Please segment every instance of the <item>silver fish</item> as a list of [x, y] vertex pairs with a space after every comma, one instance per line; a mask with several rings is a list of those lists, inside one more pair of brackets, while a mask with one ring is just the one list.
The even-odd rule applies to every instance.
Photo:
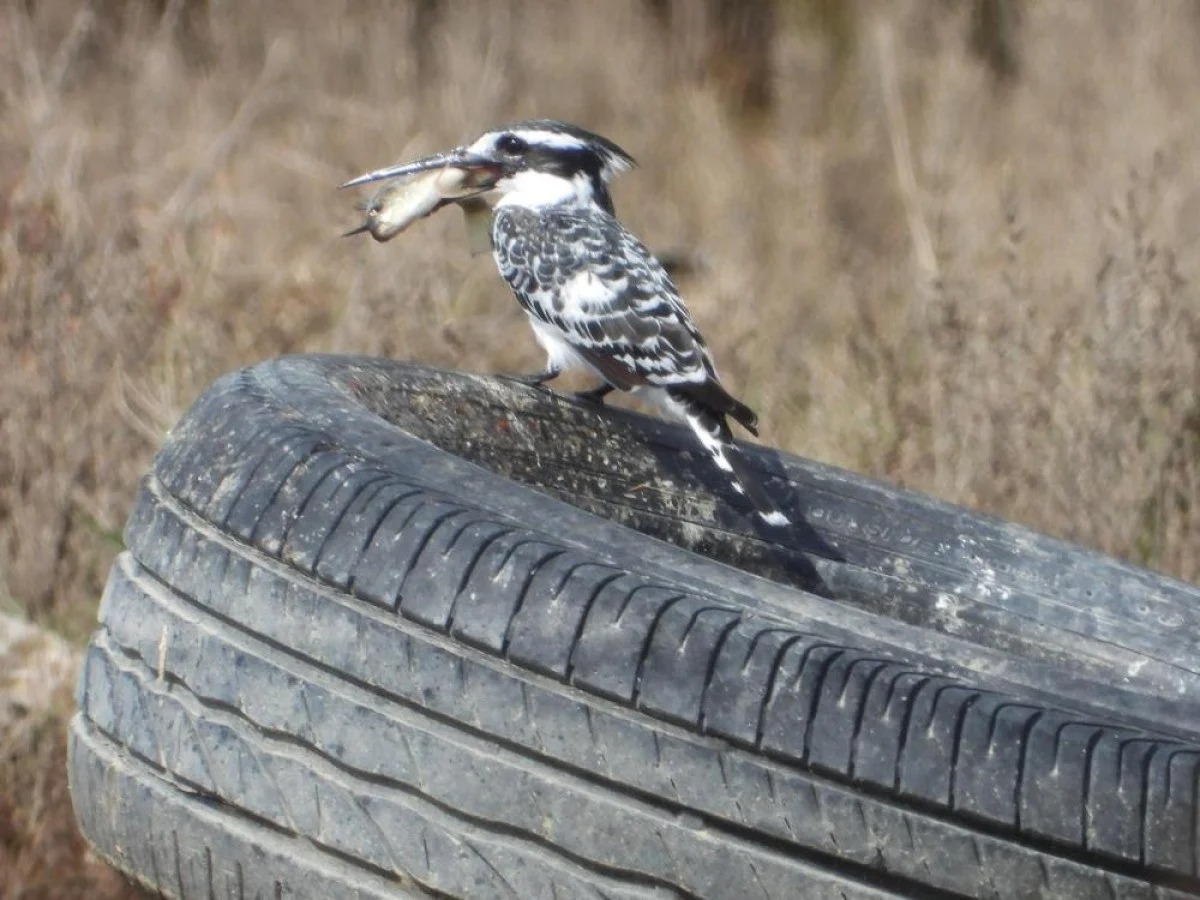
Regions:
[[371, 197], [365, 207], [366, 216], [363, 224], [344, 235], [348, 236], [368, 232], [376, 241], [386, 242], [409, 227], [412, 223], [433, 213], [447, 204], [468, 198], [480, 191], [473, 183], [473, 173], [467, 170], [448, 166], [443, 168], [422, 172], [410, 178], [388, 184]]

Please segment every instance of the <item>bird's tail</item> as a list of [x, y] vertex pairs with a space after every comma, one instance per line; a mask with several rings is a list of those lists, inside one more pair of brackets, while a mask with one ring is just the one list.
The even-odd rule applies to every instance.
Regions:
[[768, 524], [777, 527], [789, 525], [791, 521], [774, 503], [767, 495], [757, 477], [749, 471], [735, 444], [724, 413], [716, 412], [694, 398], [680, 391], [667, 390], [671, 403], [695, 433], [700, 443], [712, 458], [717, 467], [728, 475], [732, 487], [752, 504], [759, 517]]

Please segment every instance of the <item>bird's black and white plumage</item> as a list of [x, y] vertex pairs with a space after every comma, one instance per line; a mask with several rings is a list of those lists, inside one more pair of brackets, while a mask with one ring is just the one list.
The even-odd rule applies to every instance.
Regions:
[[607, 186], [612, 178], [635, 165], [631, 157], [610, 141], [579, 128], [548, 120], [531, 120], [488, 132], [465, 148], [366, 176], [352, 184], [450, 165], [488, 173], [486, 190], [498, 193], [491, 232], [496, 265], [529, 317], [536, 338], [547, 354], [547, 370], [528, 380], [541, 384], [567, 369], [584, 368], [603, 380], [604, 387], [591, 394], [597, 398], [614, 388], [638, 393], [684, 419], [713, 460], [768, 524], [780, 526], [789, 522], [742, 463], [726, 418], [732, 418], [756, 435], [757, 415], [722, 386], [708, 348], [670, 277], [658, 260], [616, 219]]

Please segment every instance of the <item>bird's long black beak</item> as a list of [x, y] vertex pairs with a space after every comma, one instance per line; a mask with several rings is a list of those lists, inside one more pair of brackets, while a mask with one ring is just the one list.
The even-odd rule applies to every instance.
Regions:
[[348, 188], [379, 181], [415, 175], [424, 172], [445, 168], [458, 168], [472, 172], [472, 185], [484, 190], [490, 188], [503, 173], [503, 165], [495, 160], [477, 154], [473, 154], [461, 147], [447, 152], [430, 155], [411, 162], [404, 163], [366, 173], [342, 184], [339, 188]]

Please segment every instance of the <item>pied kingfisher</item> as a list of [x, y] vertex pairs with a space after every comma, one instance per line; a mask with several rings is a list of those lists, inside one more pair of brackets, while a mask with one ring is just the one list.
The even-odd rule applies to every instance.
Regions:
[[614, 388], [638, 393], [685, 420], [714, 461], [767, 524], [778, 526], [790, 523], [739, 458], [726, 417], [731, 417], [756, 435], [757, 415], [722, 386], [709, 350], [666, 270], [615, 217], [608, 184], [614, 177], [636, 165], [632, 157], [613, 142], [578, 127], [551, 120], [530, 120], [488, 131], [468, 145], [403, 164], [374, 171], [346, 183], [343, 187], [449, 169], [458, 170], [452, 184], [472, 186], [445, 197], [447, 203], [493, 191], [496, 197], [491, 233], [494, 256], [500, 272], [529, 317], [536, 339], [547, 354], [547, 370], [520, 380], [537, 387], [569, 368], [581, 368], [602, 378], [601, 387], [580, 396], [599, 401]]

